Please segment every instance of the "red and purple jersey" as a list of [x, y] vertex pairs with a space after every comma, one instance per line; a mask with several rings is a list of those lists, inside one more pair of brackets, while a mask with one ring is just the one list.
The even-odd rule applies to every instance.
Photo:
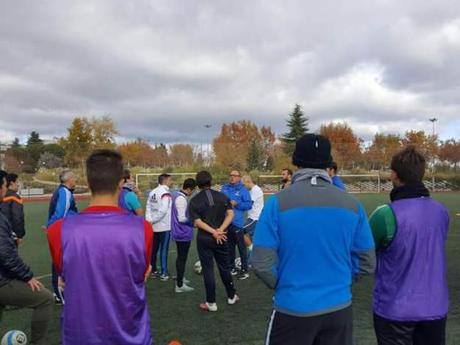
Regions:
[[128, 213], [120, 208], [111, 206], [99, 206], [86, 208], [81, 214], [58, 221], [49, 228], [48, 240], [54, 265], [65, 282], [65, 305], [63, 309], [61, 331], [63, 345], [88, 344], [126, 344], [151, 345], [152, 341], [144, 281], [144, 277], [150, 264], [153, 235], [152, 226], [141, 218]]

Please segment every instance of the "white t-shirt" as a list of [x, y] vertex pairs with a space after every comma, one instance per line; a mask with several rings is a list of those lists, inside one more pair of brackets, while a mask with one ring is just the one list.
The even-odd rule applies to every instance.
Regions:
[[250, 191], [251, 200], [253, 201], [253, 205], [251, 209], [251, 210], [248, 211], [248, 218], [252, 219], [253, 220], [259, 220], [259, 218], [264, 206], [264, 195], [262, 190], [259, 186], [255, 185], [254, 186]]

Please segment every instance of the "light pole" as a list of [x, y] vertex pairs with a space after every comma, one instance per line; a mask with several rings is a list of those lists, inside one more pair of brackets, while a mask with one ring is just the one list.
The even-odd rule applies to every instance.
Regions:
[[[432, 162], [432, 191], [435, 192], [435, 175], [434, 177], [435, 171], [435, 158], [433, 153]], [[429, 118], [429, 120], [432, 124], [432, 135], [434, 141], [435, 139], [435, 123], [439, 120], [435, 117], [431, 117], [433, 118]]]
[[[212, 148], [208, 147], [207, 152], [207, 156], [208, 164], [210, 164], [210, 155], [211, 149]], [[210, 129], [212, 128], [212, 125], [210, 124], [205, 124], [204, 127], [209, 130]], [[211, 143], [211, 138], [210, 141], [209, 145], [213, 145]]]

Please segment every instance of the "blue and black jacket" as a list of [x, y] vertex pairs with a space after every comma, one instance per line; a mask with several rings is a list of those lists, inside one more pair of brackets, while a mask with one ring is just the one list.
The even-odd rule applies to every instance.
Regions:
[[268, 199], [256, 228], [252, 258], [252, 263], [256, 273], [269, 287], [275, 289], [274, 306], [276, 311], [295, 316], [315, 316], [343, 309], [352, 304], [351, 288], [353, 275], [374, 273], [375, 259], [374, 242], [366, 214], [361, 204], [353, 197], [332, 185], [329, 176], [322, 170], [302, 169], [294, 175], [292, 185]]
[[241, 181], [240, 183], [234, 184], [227, 183], [222, 187], [221, 192], [227, 196], [231, 201], [236, 201], [237, 205], [233, 208], [234, 216], [232, 224], [240, 229], [244, 227], [244, 212], [250, 210], [252, 207], [253, 202], [248, 191]]
[[61, 184], [55, 191], [52, 196], [50, 203], [49, 210], [47, 225], [48, 227], [58, 220], [65, 217], [77, 214], [78, 212], [74, 198], [73, 191], [66, 187], [65, 185]]

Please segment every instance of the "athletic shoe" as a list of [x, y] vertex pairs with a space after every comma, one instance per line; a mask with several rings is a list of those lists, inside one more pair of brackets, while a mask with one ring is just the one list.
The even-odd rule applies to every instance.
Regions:
[[56, 306], [57, 305], [63, 305], [63, 302], [61, 298], [60, 298], [55, 294], [53, 294]]
[[238, 275], [238, 270], [234, 269], [231, 270], [231, 275], [234, 276]]
[[166, 274], [161, 274], [159, 277], [161, 281], [167, 281], [169, 280], [169, 276]]
[[206, 302], [199, 305], [200, 310], [204, 311], [213, 312], [217, 312], [218, 308], [216, 303], [210, 303]]
[[228, 298], [227, 303], [228, 301], [228, 305], [233, 305], [237, 304], [240, 300], [239, 296], [236, 293], [233, 298], [233, 299]]
[[193, 290], [195, 289], [189, 286], [184, 283], [183, 283], [182, 287], [178, 287], [176, 284], [175, 291], [177, 293], [183, 293], [195, 291]]
[[154, 279], [159, 278], [160, 275], [158, 271], [155, 271], [151, 273], [151, 278]]
[[244, 280], [248, 278], [249, 278], [249, 273], [246, 271], [242, 271], [239, 276], [238, 279], [240, 280]]
[[[191, 281], [184, 277], [183, 279], [183, 283], [186, 284], [190, 284], [191, 282]], [[175, 281], [177, 281], [177, 276], [173, 276], [172, 280], [173, 279]]]

